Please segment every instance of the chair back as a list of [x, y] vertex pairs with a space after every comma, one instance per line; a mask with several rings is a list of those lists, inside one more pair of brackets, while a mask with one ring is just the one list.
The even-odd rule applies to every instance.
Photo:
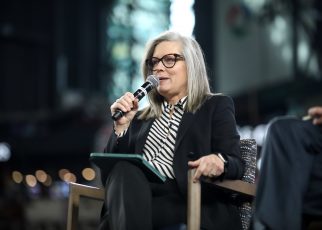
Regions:
[[[255, 185], [256, 167], [257, 145], [255, 140], [253, 139], [243, 139], [241, 140], [240, 141], [240, 147], [241, 155], [245, 165], [245, 169], [244, 174], [241, 180]], [[250, 221], [253, 214], [253, 208], [252, 204], [250, 200], [246, 200], [248, 201], [243, 201], [241, 205], [237, 208], [239, 208], [242, 224], [243, 229], [245, 230], [249, 228]]]

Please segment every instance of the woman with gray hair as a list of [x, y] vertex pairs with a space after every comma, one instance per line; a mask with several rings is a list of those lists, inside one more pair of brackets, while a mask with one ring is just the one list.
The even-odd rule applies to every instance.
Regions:
[[[124, 115], [114, 121], [114, 131], [111, 135], [104, 152], [140, 154], [157, 170], [166, 178], [164, 183], [151, 182], [146, 174], [138, 166], [126, 161], [118, 161], [110, 171], [101, 167], [102, 179], [106, 189], [106, 198], [103, 209], [100, 229], [125, 230], [144, 230], [161, 229], [165, 227], [182, 223], [186, 223], [187, 183], [187, 172], [189, 167], [196, 168], [195, 181], [202, 181], [202, 177], [210, 177], [214, 179], [239, 179], [243, 174], [243, 165], [239, 149], [239, 137], [236, 126], [233, 101], [230, 97], [219, 94], [212, 94], [210, 90], [203, 53], [197, 41], [191, 37], [187, 37], [175, 32], [167, 31], [158, 36], [148, 43], [142, 65], [144, 80], [152, 74], [158, 78], [159, 85], [148, 94], [149, 104], [146, 108], [139, 110], [138, 100], [133, 94], [128, 92], [114, 102], [110, 108], [112, 116], [116, 111], [121, 110]], [[230, 196], [202, 183], [202, 192], [201, 225], [202, 229], [241, 229], [240, 217], [237, 208], [231, 204]], [[196, 160], [189, 159], [190, 152], [199, 155]]]

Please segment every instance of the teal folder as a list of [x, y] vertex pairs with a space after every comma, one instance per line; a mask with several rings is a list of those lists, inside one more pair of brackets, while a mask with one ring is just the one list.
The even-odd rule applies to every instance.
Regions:
[[136, 154], [114, 153], [91, 153], [90, 156], [90, 160], [102, 170], [107, 170], [108, 172], [112, 169], [116, 162], [121, 161], [127, 161], [131, 162], [141, 168], [147, 177], [149, 181], [154, 182], [164, 182], [167, 178], [161, 174], [157, 169], [152, 166], [149, 162], [144, 159], [142, 155]]

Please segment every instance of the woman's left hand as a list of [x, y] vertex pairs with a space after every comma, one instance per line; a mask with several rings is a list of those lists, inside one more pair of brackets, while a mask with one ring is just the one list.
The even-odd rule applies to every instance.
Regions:
[[224, 162], [215, 154], [209, 154], [211, 155], [204, 156], [195, 161], [190, 161], [189, 160], [188, 165], [193, 168], [196, 168], [196, 171], [193, 177], [193, 182], [197, 182], [201, 176], [213, 177], [217, 177], [221, 175], [224, 171]]

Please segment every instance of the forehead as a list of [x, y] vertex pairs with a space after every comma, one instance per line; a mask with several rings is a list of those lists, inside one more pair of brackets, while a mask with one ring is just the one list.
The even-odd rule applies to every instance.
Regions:
[[167, 54], [172, 53], [176, 53], [181, 54], [182, 48], [182, 47], [179, 41], [163, 41], [156, 46], [154, 50], [153, 56], [160, 57], [161, 57]]

